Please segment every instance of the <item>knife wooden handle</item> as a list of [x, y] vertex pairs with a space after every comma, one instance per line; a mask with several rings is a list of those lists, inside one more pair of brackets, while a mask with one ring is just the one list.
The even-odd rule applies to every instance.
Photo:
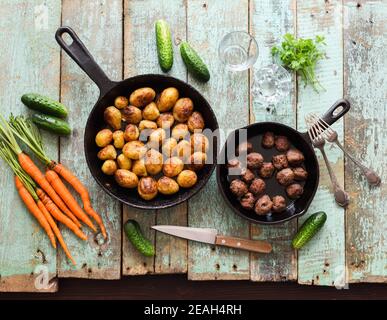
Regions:
[[262, 241], [245, 239], [239, 238], [220, 235], [216, 236], [215, 244], [218, 245], [244, 250], [261, 253], [269, 253], [272, 251], [272, 247], [270, 243]]

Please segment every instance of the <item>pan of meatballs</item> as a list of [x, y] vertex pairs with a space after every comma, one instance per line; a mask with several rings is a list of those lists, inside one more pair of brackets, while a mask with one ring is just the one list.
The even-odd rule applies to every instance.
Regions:
[[[272, 224], [281, 223], [300, 216], [306, 212], [317, 190], [319, 182], [319, 165], [311, 142], [306, 131], [302, 133], [286, 125], [273, 122], [259, 122], [233, 131], [228, 137], [218, 158], [217, 173], [217, 182], [222, 195], [228, 205], [239, 215], [255, 223], [264, 224]], [[350, 108], [349, 102], [344, 99], [340, 99], [321, 117], [330, 125], [340, 119]]]
[[[194, 88], [181, 80], [165, 75], [150, 74], [138, 75], [119, 82], [111, 81], [101, 69], [73, 30], [68, 27], [62, 27], [57, 30], [56, 37], [57, 42], [97, 85], [100, 91], [100, 96], [90, 113], [85, 127], [84, 140], [84, 148], [87, 163], [92, 175], [103, 190], [116, 199], [130, 206], [142, 209], [159, 209], [173, 206], [187, 200], [195, 194], [206, 184], [215, 168], [218, 151], [216, 141], [209, 140], [204, 134], [205, 130], [216, 131], [219, 127], [214, 113], [206, 99]], [[65, 33], [74, 41], [68, 45], [62, 37]], [[211, 153], [211, 158], [206, 156]]]

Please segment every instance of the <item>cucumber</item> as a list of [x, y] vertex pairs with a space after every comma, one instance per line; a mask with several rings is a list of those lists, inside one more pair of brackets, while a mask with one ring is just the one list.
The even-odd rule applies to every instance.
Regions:
[[34, 93], [24, 94], [21, 98], [21, 100], [28, 108], [50, 115], [62, 118], [65, 118], [68, 114], [68, 110], [64, 105], [59, 102], [47, 97]]
[[292, 241], [292, 245], [294, 249], [299, 249], [305, 245], [322, 227], [325, 223], [327, 217], [326, 213], [321, 211], [322, 212], [317, 212], [311, 215], [303, 224], [300, 228], [295, 236]]
[[163, 20], [158, 20], [155, 24], [156, 38], [158, 57], [159, 63], [163, 71], [165, 72], [169, 71], [172, 67], [173, 63], [173, 48], [170, 29], [168, 24]]
[[210, 74], [208, 69], [206, 65], [197, 53], [187, 42], [183, 41], [180, 46], [180, 52], [183, 60], [189, 72], [190, 72], [198, 79], [204, 82], [207, 82], [210, 78]]
[[153, 244], [143, 236], [140, 226], [137, 221], [129, 219], [125, 222], [124, 229], [125, 233], [130, 241], [136, 249], [144, 255], [149, 257], [155, 255], [155, 250]]
[[31, 115], [31, 120], [40, 128], [54, 133], [60, 135], [68, 135], [71, 133], [71, 129], [68, 124], [68, 123], [61, 119], [56, 117], [39, 113], [38, 113]]

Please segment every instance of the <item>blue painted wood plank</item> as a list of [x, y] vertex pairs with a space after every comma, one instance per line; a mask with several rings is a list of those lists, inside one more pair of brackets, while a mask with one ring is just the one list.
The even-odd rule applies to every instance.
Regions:
[[[11, 112], [15, 114], [26, 114], [27, 110], [20, 101], [21, 95], [27, 92], [39, 92], [55, 99], [59, 98], [59, 88], [60, 60], [59, 49], [54, 40], [53, 35], [60, 22], [60, 0], [44, 2], [38, 0], [28, 1], [17, 0], [13, 1], [0, 0], [0, 13], [3, 18], [0, 21], [0, 41], [3, 45], [0, 51], [0, 67], [2, 71], [0, 78], [0, 113], [7, 117]], [[0, 179], [0, 232], [0, 291], [57, 291], [56, 279], [56, 252], [51, 246], [47, 236], [36, 221], [25, 208], [20, 199], [14, 186], [13, 175], [5, 163], [0, 161], [1, 170]], [[41, 290], [35, 286], [36, 275], [35, 271], [47, 272], [47, 279], [53, 280], [52, 286], [46, 290]], [[53, 159], [57, 159], [58, 153], [56, 136], [44, 134], [44, 141], [47, 146], [47, 151]], [[46, 277], [41, 275], [41, 279]]]
[[[86, 163], [83, 146], [83, 139], [85, 124], [91, 110], [98, 98], [98, 88], [76, 64], [63, 52], [62, 57], [61, 98], [63, 103], [68, 106], [70, 112], [68, 120], [74, 130], [70, 137], [61, 138], [61, 147], [60, 158], [61, 162], [76, 174], [89, 190], [93, 207], [101, 216], [107, 229], [108, 237], [108, 242], [101, 241], [102, 236], [97, 236], [88, 228], [84, 228], [88, 236], [88, 241], [84, 242], [76, 237], [66, 228], [62, 228], [65, 239], [78, 265], [73, 267], [62, 253], [59, 258], [58, 271], [59, 277], [71, 277], [101, 279], [119, 279], [121, 274], [121, 205], [106, 194], [97, 184], [92, 177]], [[122, 79], [122, 2], [118, 0], [87, 1], [77, 0], [63, 0], [62, 24], [71, 26], [89, 49], [96, 60], [111, 79], [118, 80]], [[77, 198], [81, 202], [78, 196], [74, 193]]]

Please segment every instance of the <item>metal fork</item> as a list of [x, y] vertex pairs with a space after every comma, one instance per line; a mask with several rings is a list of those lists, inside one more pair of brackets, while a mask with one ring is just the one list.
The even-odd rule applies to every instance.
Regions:
[[324, 148], [325, 144], [325, 140], [322, 136], [320, 130], [314, 121], [307, 115], [305, 118], [308, 128], [308, 134], [311, 141], [314, 147], [319, 149], [322, 154], [327, 167], [328, 171], [331, 181], [334, 193], [334, 197], [337, 204], [343, 207], [347, 206], [349, 202], [349, 196], [340, 185], [327, 157]]
[[369, 184], [375, 186], [379, 185], [381, 183], [381, 179], [374, 170], [365, 166], [358, 160], [348, 153], [344, 147], [339, 141], [337, 132], [333, 129], [331, 127], [327, 122], [320, 118], [316, 114], [312, 113], [309, 115], [311, 120], [312, 121], [317, 124], [322, 131], [323, 136], [325, 137], [327, 141], [331, 143], [335, 143], [344, 153], [349, 159], [353, 161], [355, 165], [357, 165], [365, 176]]

